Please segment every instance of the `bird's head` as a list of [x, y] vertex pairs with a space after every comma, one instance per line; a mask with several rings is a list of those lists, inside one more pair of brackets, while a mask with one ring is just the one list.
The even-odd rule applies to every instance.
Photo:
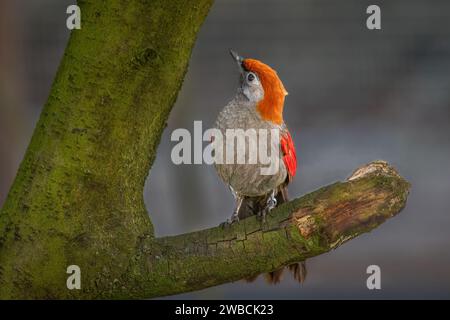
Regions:
[[255, 103], [257, 110], [263, 119], [269, 121], [280, 124], [284, 121], [282, 116], [285, 96], [288, 94], [274, 69], [258, 60], [245, 58], [240, 57], [237, 53], [232, 50], [229, 52], [238, 65], [240, 76], [240, 87], [242, 92], [248, 100]]

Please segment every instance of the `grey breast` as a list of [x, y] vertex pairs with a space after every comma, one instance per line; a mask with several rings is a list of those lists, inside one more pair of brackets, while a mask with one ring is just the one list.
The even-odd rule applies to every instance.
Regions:
[[[271, 143], [269, 139], [271, 134], [267, 134], [268, 140], [267, 144], [278, 150], [278, 154], [267, 151], [271, 161], [278, 166], [273, 174], [262, 174], [262, 169], [266, 168], [267, 171], [268, 164], [261, 163], [260, 157], [258, 156], [255, 163], [250, 163], [250, 153], [248, 152], [251, 144], [258, 147], [259, 129], [269, 130], [272, 129], [278, 129], [278, 126], [262, 119], [256, 110], [256, 106], [244, 101], [238, 99], [234, 99], [222, 110], [218, 116], [215, 127], [221, 131], [224, 142], [222, 148], [218, 148], [217, 156], [223, 158], [223, 164], [215, 164], [216, 169], [220, 177], [226, 184], [231, 186], [237, 193], [247, 196], [259, 196], [267, 193], [279, 186], [286, 178], [287, 172], [281, 157], [279, 141]], [[231, 142], [226, 137], [226, 129], [242, 129], [242, 131], [234, 131], [237, 137], [235, 143], [232, 158], [234, 163], [226, 163], [227, 152], [226, 151], [226, 144]], [[245, 160], [244, 164], [237, 163], [238, 149], [238, 143], [236, 143], [239, 138], [245, 139], [244, 147], [245, 145]], [[249, 134], [248, 129], [254, 129], [257, 135]]]

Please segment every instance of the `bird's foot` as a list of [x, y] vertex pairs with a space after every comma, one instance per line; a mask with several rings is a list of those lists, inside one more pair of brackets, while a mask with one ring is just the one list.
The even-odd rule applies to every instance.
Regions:
[[240, 220], [238, 214], [238, 212], [234, 212], [230, 219], [227, 221], [230, 225], [236, 222], [239, 222]]
[[239, 218], [238, 213], [236, 210], [232, 215], [231, 218], [224, 222], [219, 225], [223, 228], [226, 228], [232, 225], [233, 223], [238, 222], [239, 222]]
[[275, 191], [272, 191], [271, 195], [270, 196], [267, 201], [266, 206], [258, 215], [261, 219], [264, 224], [266, 221], [266, 217], [269, 212], [277, 206], [277, 201], [275, 195]]
[[268, 199], [266, 208], [269, 212], [276, 207], [277, 203], [277, 201], [275, 197], [276, 196], [270, 195], [272, 196]]

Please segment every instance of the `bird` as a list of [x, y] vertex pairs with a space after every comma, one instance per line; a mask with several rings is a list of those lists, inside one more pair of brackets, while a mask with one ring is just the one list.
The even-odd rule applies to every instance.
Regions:
[[[230, 50], [230, 54], [237, 65], [239, 73], [239, 84], [235, 95], [227, 105], [220, 111], [215, 122], [215, 129], [219, 130], [225, 141], [222, 147], [215, 147], [217, 159], [222, 159], [214, 164], [219, 177], [230, 190], [235, 200], [235, 206], [230, 219], [222, 225], [226, 226], [235, 223], [249, 216], [256, 215], [264, 222], [268, 212], [288, 200], [287, 186], [295, 177], [297, 169], [297, 155], [292, 137], [283, 118], [283, 111], [285, 98], [288, 93], [285, 88], [276, 71], [268, 65], [256, 59], [240, 57], [235, 51]], [[256, 162], [250, 162], [251, 157], [256, 153], [260, 155], [262, 145], [267, 147], [263, 154], [269, 155], [270, 163], [275, 163], [279, 166], [269, 174], [263, 174], [262, 168], [267, 168], [267, 163], [258, 158]], [[306, 276], [306, 265], [302, 262], [291, 264], [288, 268], [293, 274], [295, 279], [302, 283]], [[280, 282], [284, 267], [268, 273], [265, 277], [268, 282], [274, 284]], [[230, 131], [234, 133], [233, 141], [242, 142], [227, 149], [226, 145], [230, 143], [227, 135]], [[245, 153], [244, 162], [237, 161], [238, 153], [243, 148], [250, 151]], [[234, 161], [224, 161], [230, 152], [234, 153], [229, 157]], [[252, 282], [258, 276], [246, 279]], [[249, 134], [249, 130], [257, 134]], [[256, 146], [256, 151], [250, 148]], [[267, 135], [261, 135], [265, 131]], [[278, 133], [271, 136], [270, 133]], [[260, 140], [266, 143], [260, 144]]]

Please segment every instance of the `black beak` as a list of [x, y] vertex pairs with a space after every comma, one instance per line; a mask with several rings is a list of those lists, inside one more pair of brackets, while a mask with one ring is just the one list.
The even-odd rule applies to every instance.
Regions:
[[235, 62], [238, 64], [239, 70], [241, 74], [245, 71], [244, 70], [242, 64], [242, 63], [244, 59], [240, 56], [234, 51], [231, 49], [229, 50], [230, 54]]

